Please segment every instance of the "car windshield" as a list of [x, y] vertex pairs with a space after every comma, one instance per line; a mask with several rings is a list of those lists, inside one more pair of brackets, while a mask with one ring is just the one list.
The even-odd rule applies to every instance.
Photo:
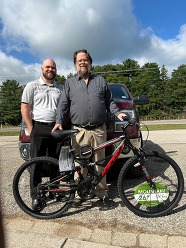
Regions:
[[112, 84], [114, 85], [109, 85], [109, 87], [112, 93], [112, 97], [115, 98], [120, 99], [131, 100], [130, 96], [127, 91], [124, 85], [120, 85], [116, 84], [117, 85]]

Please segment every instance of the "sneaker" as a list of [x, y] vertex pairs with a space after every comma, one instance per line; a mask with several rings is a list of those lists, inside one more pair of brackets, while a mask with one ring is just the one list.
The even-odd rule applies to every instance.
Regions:
[[37, 212], [42, 210], [43, 208], [42, 204], [40, 200], [41, 199], [33, 198], [32, 201], [32, 208], [34, 211], [38, 211]]
[[108, 197], [110, 196], [107, 196], [103, 197], [101, 200], [100, 198], [101, 204], [101, 205], [99, 209], [100, 210], [106, 210], [115, 206], [115, 202], [110, 198]]

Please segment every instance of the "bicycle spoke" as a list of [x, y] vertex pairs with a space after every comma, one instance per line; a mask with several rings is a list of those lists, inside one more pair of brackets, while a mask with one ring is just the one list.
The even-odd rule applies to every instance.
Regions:
[[[32, 208], [32, 199], [30, 195], [30, 170], [31, 166], [34, 166], [37, 161], [37, 166], [41, 166], [44, 161], [42, 157], [24, 164], [19, 169], [15, 176], [13, 184], [13, 188], [14, 196], [18, 204], [21, 208], [24, 211], [28, 214], [34, 217], [44, 219], [55, 218], [59, 217], [68, 210], [71, 204], [75, 193], [71, 189], [71, 185], [73, 185], [73, 181], [72, 176], [70, 178], [70, 174], [66, 173], [63, 175], [59, 175], [55, 178], [51, 179], [46, 176], [41, 177], [41, 183], [37, 186], [38, 192], [37, 198], [40, 202], [42, 206], [40, 211], [34, 211]], [[47, 158], [46, 162], [48, 166], [58, 166], [55, 160]]]
[[[119, 176], [118, 186], [122, 200], [126, 205], [131, 210], [135, 213], [141, 216], [148, 217], [152, 217], [164, 215], [171, 211], [174, 206], [178, 203], [181, 197], [183, 190], [183, 177], [181, 171], [176, 163], [165, 155], [157, 158], [157, 154], [156, 157], [153, 153], [147, 156], [145, 161], [143, 165], [145, 165], [147, 171], [151, 178], [150, 182], [144, 175], [127, 178], [128, 172], [133, 167], [139, 166], [138, 160], [133, 158], [123, 167]], [[150, 183], [153, 182], [153, 184]]]

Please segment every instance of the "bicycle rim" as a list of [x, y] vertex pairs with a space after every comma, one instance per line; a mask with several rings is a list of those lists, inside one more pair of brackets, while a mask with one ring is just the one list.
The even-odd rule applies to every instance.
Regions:
[[[144, 217], [157, 217], [166, 215], [170, 213], [173, 208], [177, 205], [181, 198], [183, 193], [184, 187], [184, 181], [182, 171], [174, 160], [166, 155], [156, 152], [147, 152], [146, 155], [146, 159], [142, 164], [146, 166], [147, 171], [152, 179], [153, 184], [148, 183], [142, 169], [141, 165], [136, 157], [129, 159], [126, 164], [122, 168], [118, 178], [118, 190], [124, 204], [133, 212], [137, 215]], [[137, 176], [133, 177], [130, 174], [132, 168], [136, 168], [139, 167], [142, 172]]]
[[44, 219], [52, 219], [60, 217], [66, 212], [67, 212], [71, 205], [75, 195], [74, 191], [72, 189], [72, 185], [74, 184], [73, 173], [68, 172], [64, 172], [64, 173], [57, 176], [61, 179], [56, 183], [54, 183], [55, 179], [50, 180], [46, 175], [42, 177], [42, 181], [38, 190], [39, 195], [38, 196], [41, 201], [43, 206], [41, 211], [34, 211], [32, 208], [32, 199], [30, 195], [30, 168], [36, 164], [38, 167], [42, 167], [44, 164], [47, 168], [58, 169], [58, 162], [56, 159], [43, 157], [39, 157], [24, 163], [17, 171], [14, 177], [13, 182], [13, 194], [16, 201], [20, 208], [26, 213], [31, 216], [35, 218]]

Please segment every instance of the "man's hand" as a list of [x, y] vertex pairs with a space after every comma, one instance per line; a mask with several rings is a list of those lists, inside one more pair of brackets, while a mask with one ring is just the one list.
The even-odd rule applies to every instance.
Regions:
[[31, 125], [32, 126], [27, 126], [27, 127], [29, 134], [31, 134], [33, 126]]
[[51, 132], [53, 132], [58, 129], [60, 130], [64, 130], [63, 129], [61, 124], [55, 124], [55, 125]]
[[123, 113], [121, 113], [116, 117], [121, 121], [125, 120], [124, 119], [127, 115]]
[[21, 111], [22, 117], [27, 127], [29, 134], [31, 134], [33, 126], [32, 121], [31, 115], [30, 104], [26, 103], [23, 103], [22, 101], [21, 106]]

